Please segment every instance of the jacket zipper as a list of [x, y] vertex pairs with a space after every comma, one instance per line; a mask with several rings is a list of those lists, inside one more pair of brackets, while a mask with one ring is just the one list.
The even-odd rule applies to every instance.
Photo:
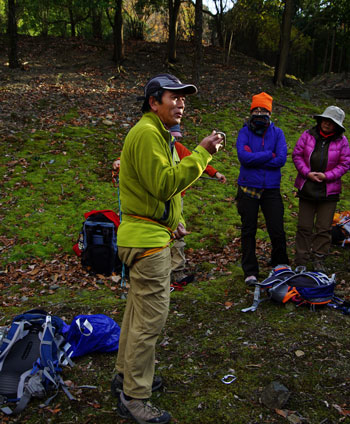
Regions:
[[323, 159], [324, 157], [324, 149], [326, 141], [325, 140], [322, 142], [321, 149], [321, 154], [320, 167], [321, 169]]
[[[266, 129], [262, 136], [262, 145], [264, 151], [264, 138], [267, 131], [269, 127], [267, 128]], [[263, 186], [265, 189], [265, 186], [266, 172], [264, 169], [264, 175]]]

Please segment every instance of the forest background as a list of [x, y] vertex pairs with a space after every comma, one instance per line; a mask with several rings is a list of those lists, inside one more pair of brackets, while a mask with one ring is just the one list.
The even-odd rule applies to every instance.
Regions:
[[9, 57], [9, 67], [20, 67], [18, 55], [17, 34], [39, 36], [79, 37], [84, 39], [114, 41], [113, 59], [119, 67], [125, 58], [125, 44], [130, 40], [142, 40], [158, 42], [167, 42], [167, 60], [171, 63], [176, 62], [178, 40], [191, 41], [194, 50], [193, 61], [193, 76], [198, 84], [202, 65], [202, 45], [219, 45], [223, 50], [223, 61], [229, 63], [232, 49], [265, 62], [271, 66], [275, 66], [274, 83], [281, 86], [287, 72], [306, 81], [318, 74], [328, 72], [348, 72], [350, 65], [350, 6], [347, 0], [210, 0], [210, 9], [203, 4], [203, 0], [192, 1], [174, 0], [28, 0], [0, 0], [0, 31], [8, 33], [10, 42]]
[[[349, 129], [349, 9], [346, 1], [318, 2], [238, 1], [234, 3], [216, 2], [210, 10], [187, 3], [154, 3], [0, 0], [0, 176], [1, 180], [0, 223], [0, 325], [7, 325], [16, 314], [34, 307], [41, 307], [64, 318], [68, 324], [79, 313], [105, 313], [121, 324], [128, 287], [120, 287], [120, 276], [93, 276], [82, 268], [72, 249], [80, 231], [84, 213], [92, 209], [118, 208], [117, 189], [111, 180], [111, 163], [121, 152], [126, 133], [140, 117], [140, 105], [136, 100], [148, 78], [157, 72], [171, 72], [185, 81], [198, 81], [199, 95], [188, 98], [183, 122], [184, 144], [191, 149], [214, 128], [225, 131], [228, 138], [227, 148], [214, 157], [212, 164], [229, 179], [225, 185], [201, 177], [185, 195], [184, 212], [191, 235], [187, 239], [188, 270], [196, 274], [196, 281], [183, 290], [172, 292], [169, 319], [157, 346], [157, 370], [165, 380], [165, 390], [155, 395], [155, 402], [170, 411], [176, 423], [339, 423], [350, 418], [350, 345], [348, 316], [326, 308], [313, 313], [307, 308], [264, 302], [254, 314], [242, 314], [241, 309], [251, 304], [253, 292], [244, 285], [240, 261], [240, 221], [234, 204], [239, 166], [235, 146], [237, 134], [248, 115], [252, 95], [264, 90], [274, 97], [273, 120], [285, 132], [289, 155], [283, 172], [281, 189], [285, 206], [285, 222], [289, 255], [293, 259], [298, 203], [293, 186], [296, 173], [291, 160], [291, 152], [300, 134], [314, 124], [313, 114], [322, 112], [327, 105], [336, 104], [346, 111], [345, 127]], [[78, 401], [70, 403], [61, 392], [49, 406], [41, 407], [41, 400], [34, 401], [20, 417], [1, 417], [2, 422], [52, 423], [107, 423], [126, 422], [116, 417], [116, 402], [109, 390], [115, 354], [95, 354], [82, 357], [72, 369], [64, 368], [63, 377]], [[336, 273], [338, 296], [350, 300], [349, 250], [334, 246], [326, 263], [330, 273]], [[262, 277], [267, 276], [270, 247], [264, 222], [261, 216], [257, 239], [257, 249]], [[284, 406], [263, 403], [264, 394], [271, 381], [278, 381], [288, 387], [290, 398]], [[337, 210], [350, 210], [350, 176], [343, 177], [343, 194]], [[224, 385], [220, 379], [229, 372], [238, 378], [232, 385]], [[84, 390], [78, 387], [83, 384], [97, 385], [96, 389]], [[287, 57], [285, 72], [281, 72], [281, 58]]]

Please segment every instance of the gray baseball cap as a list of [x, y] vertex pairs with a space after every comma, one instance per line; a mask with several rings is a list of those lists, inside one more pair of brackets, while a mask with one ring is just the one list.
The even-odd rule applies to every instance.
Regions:
[[155, 93], [160, 89], [165, 89], [173, 91], [178, 91], [180, 90], [184, 92], [184, 94], [196, 94], [198, 91], [196, 87], [192, 84], [185, 84], [181, 82], [178, 78], [173, 75], [169, 74], [160, 74], [155, 76], [149, 80], [144, 88], [144, 93], [145, 97], [149, 96]]
[[336, 106], [330, 106], [325, 109], [325, 111], [320, 115], [314, 115], [314, 118], [326, 118], [330, 119], [337, 125], [345, 131], [345, 129], [343, 125], [343, 120], [344, 122], [345, 115], [344, 111], [340, 108]]

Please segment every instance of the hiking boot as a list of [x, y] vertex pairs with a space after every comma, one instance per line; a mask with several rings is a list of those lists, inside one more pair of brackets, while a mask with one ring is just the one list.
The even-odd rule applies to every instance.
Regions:
[[256, 276], [252, 275], [249, 276], [245, 278], [245, 283], [248, 285], [253, 285], [257, 283], [257, 279]]
[[184, 276], [181, 280], [176, 280], [176, 284], [177, 283], [184, 286], [188, 284], [193, 282], [195, 279], [195, 275], [193, 274], [192, 274]]
[[172, 271], [171, 274], [171, 283], [180, 281], [188, 275], [183, 271]]
[[180, 281], [172, 282], [171, 285], [170, 284], [172, 290], [170, 291], [177, 290], [182, 291], [186, 285], [194, 281], [195, 279], [195, 275], [193, 274], [186, 276], [182, 279]]
[[[116, 374], [113, 379], [111, 385], [111, 391], [113, 396], [119, 396], [120, 394], [123, 390], [123, 382], [124, 376], [121, 374]], [[157, 390], [161, 388], [163, 384], [162, 378], [159, 376], [155, 375], [152, 384], [152, 392]]]
[[170, 421], [171, 417], [167, 411], [159, 409], [159, 408], [151, 404], [148, 400], [144, 399], [136, 399], [126, 400], [123, 391], [120, 394], [120, 399], [118, 403], [117, 411], [118, 415], [124, 418], [133, 418], [137, 423], [142, 424], [166, 424]]

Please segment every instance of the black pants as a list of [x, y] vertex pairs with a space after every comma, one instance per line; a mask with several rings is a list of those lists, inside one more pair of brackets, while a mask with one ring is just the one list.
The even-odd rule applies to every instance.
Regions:
[[245, 277], [252, 275], [258, 277], [259, 273], [259, 267], [255, 252], [256, 248], [256, 234], [259, 208], [260, 206], [265, 218], [268, 233], [272, 244], [271, 261], [271, 266], [275, 266], [281, 264], [289, 264], [286, 248], [286, 239], [283, 224], [284, 207], [279, 189], [268, 189], [264, 190], [260, 199], [256, 199], [249, 196], [239, 188], [237, 195], [237, 208], [240, 215], [242, 224], [241, 233], [242, 261], [242, 266]]

